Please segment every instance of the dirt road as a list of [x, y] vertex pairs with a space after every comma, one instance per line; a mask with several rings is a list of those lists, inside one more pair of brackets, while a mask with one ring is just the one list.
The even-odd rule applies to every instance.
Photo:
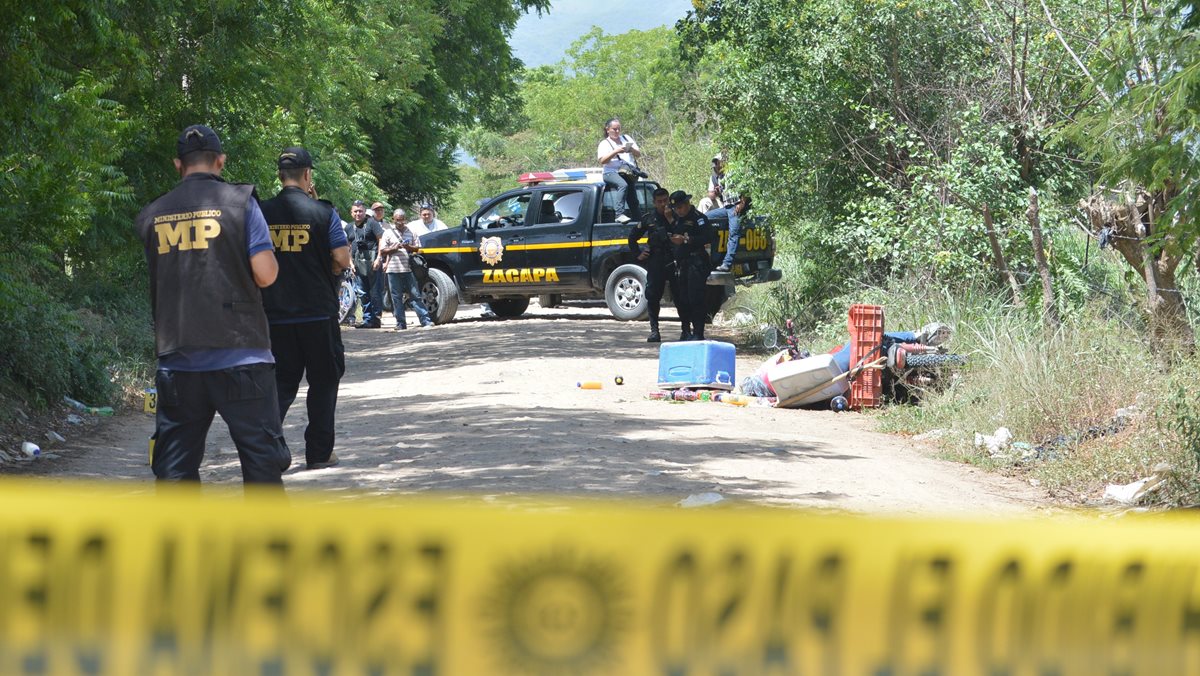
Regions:
[[[870, 416], [693, 403], [679, 404], [645, 400], [656, 379], [658, 348], [644, 343], [645, 324], [613, 321], [603, 308], [538, 309], [536, 303], [522, 319], [505, 321], [481, 319], [478, 310], [463, 312], [453, 324], [401, 332], [346, 329], [347, 372], [341, 386], [337, 426], [340, 466], [318, 471], [303, 470], [302, 432], [306, 414], [300, 398], [284, 423], [295, 460], [284, 479], [289, 489], [319, 489], [329, 494], [437, 492], [511, 501], [540, 500], [539, 495], [638, 496], [672, 502], [706, 492], [720, 493], [727, 501], [748, 501], [872, 512], [1019, 514], [1045, 506], [1045, 495], [1024, 483], [930, 457], [929, 451], [905, 439], [872, 432]], [[63, 430], [69, 438], [52, 459], [6, 465], [2, 472], [58, 479], [128, 480], [133, 491], [152, 489], [145, 448], [154, 423], [151, 415], [134, 413], [104, 420], [87, 430]], [[240, 473], [233, 443], [219, 418], [209, 437], [204, 481], [239, 484]], [[603, 390], [579, 390], [574, 385], [581, 380], [603, 380]], [[753, 371], [760, 357], [739, 357], [739, 373]], [[663, 334], [673, 337], [675, 326], [668, 324]], [[612, 383], [617, 374], [624, 376], [624, 386]]]

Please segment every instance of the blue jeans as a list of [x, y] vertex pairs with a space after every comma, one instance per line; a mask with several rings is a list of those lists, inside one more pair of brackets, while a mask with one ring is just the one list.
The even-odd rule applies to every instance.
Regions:
[[723, 266], [732, 266], [739, 242], [740, 232], [740, 226], [739, 217], [736, 213], [734, 208], [730, 207], [724, 207], [708, 211], [705, 215], [710, 218], [716, 218], [723, 217], [728, 219], [728, 229], [727, 252], [722, 263]]
[[[405, 305], [413, 310], [422, 326], [431, 325], [432, 321], [422, 301], [414, 273], [410, 272], [391, 272], [387, 273], [389, 289], [392, 296], [394, 314], [396, 318], [396, 326], [400, 328], [406, 328]], [[408, 293], [409, 297], [407, 304], [402, 303], [403, 293]]]
[[362, 300], [363, 324], [379, 324], [383, 310], [383, 271], [373, 270], [371, 264], [374, 256], [368, 257], [361, 255], [354, 259], [354, 266], [361, 288], [365, 294]]
[[[640, 216], [640, 208], [636, 189], [633, 188], [638, 178], [632, 176], [628, 177], [615, 171], [605, 171], [602, 177], [609, 190], [613, 193], [615, 200], [615, 216], [627, 215], [632, 219], [637, 220]], [[627, 204], [629, 213], [625, 213]]]
[[[381, 321], [383, 312], [383, 299], [384, 273], [380, 270], [371, 269], [370, 276], [369, 297], [370, 299], [372, 323], [378, 323]], [[366, 310], [364, 307], [364, 321], [366, 321]]]

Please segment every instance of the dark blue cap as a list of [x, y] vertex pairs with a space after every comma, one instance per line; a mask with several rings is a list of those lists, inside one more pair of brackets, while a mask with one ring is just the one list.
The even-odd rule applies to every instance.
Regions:
[[219, 137], [210, 127], [203, 125], [190, 125], [182, 131], [177, 142], [177, 157], [182, 158], [189, 153], [199, 151], [210, 151], [218, 153], [222, 153], [222, 145]]
[[296, 146], [284, 149], [278, 159], [278, 169], [309, 168], [313, 168], [313, 161], [311, 155], [304, 148]]

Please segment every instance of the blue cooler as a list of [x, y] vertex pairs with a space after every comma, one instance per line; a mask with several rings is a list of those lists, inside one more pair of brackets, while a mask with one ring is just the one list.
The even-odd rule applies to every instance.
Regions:
[[735, 380], [735, 347], [729, 343], [708, 340], [667, 343], [662, 344], [660, 348], [658, 379], [658, 387], [666, 389], [688, 387], [732, 390]]

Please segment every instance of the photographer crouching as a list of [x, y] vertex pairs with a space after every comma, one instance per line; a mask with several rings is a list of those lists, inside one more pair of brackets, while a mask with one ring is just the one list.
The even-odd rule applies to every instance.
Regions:
[[622, 133], [621, 123], [618, 118], [612, 118], [605, 125], [605, 136], [598, 145], [597, 158], [600, 165], [604, 168], [603, 179], [613, 192], [616, 200], [616, 223], [627, 223], [640, 217], [640, 209], [636, 191], [634, 187], [639, 177], [648, 175], [637, 166], [637, 158], [641, 157], [642, 153], [636, 142], [629, 136]]

